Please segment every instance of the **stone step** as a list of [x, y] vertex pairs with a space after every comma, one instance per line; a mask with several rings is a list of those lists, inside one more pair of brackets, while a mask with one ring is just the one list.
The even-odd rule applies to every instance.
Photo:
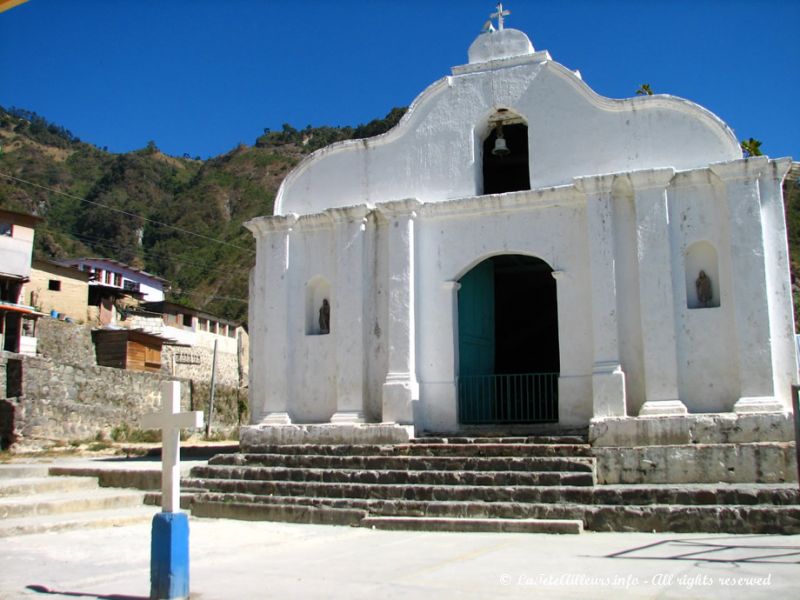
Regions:
[[30, 464], [13, 464], [4, 464], [0, 465], [0, 479], [17, 479], [29, 477], [43, 477], [48, 475], [48, 467], [44, 465]]
[[58, 478], [46, 477], [27, 477], [16, 479], [0, 479], [0, 497], [39, 494], [44, 493], [97, 490], [98, 486], [96, 479], [88, 477], [62, 477]]
[[8, 519], [0, 519], [0, 538], [14, 536], [80, 529], [123, 526], [137, 524], [147, 525], [158, 511], [152, 507], [142, 505], [120, 509], [110, 510], [89, 511], [67, 514], [30, 516]]
[[591, 457], [591, 447], [587, 444], [539, 444], [517, 443], [468, 443], [458, 444], [413, 442], [415, 443], [388, 445], [370, 445], [366, 444], [348, 445], [301, 444], [293, 445], [251, 445], [242, 449], [247, 454], [319, 455], [338, 456], [441, 456], [464, 457]]
[[[290, 497], [243, 494], [226, 494], [206, 493], [195, 496], [191, 512], [200, 516], [225, 516], [235, 519], [240, 512], [255, 520], [261, 515], [269, 515], [268, 520], [283, 520], [281, 515], [296, 512], [310, 518], [320, 513], [335, 515], [342, 511], [351, 511], [375, 517], [415, 517], [477, 519], [522, 519], [581, 520], [585, 529], [594, 531], [693, 532], [750, 534], [800, 534], [800, 506], [742, 505], [723, 506], [659, 505], [632, 505], [620, 506], [573, 504], [550, 504], [468, 501], [434, 501], [426, 502], [402, 500]], [[336, 524], [356, 524], [341, 522]]]
[[394, 470], [326, 469], [272, 467], [257, 467], [208, 466], [194, 468], [192, 472], [193, 480], [231, 479], [253, 481], [320, 482], [328, 483], [388, 485], [400, 484], [407, 485], [430, 485], [509, 486], [592, 486], [595, 482], [592, 473], [548, 471], [544, 472], [530, 471], [472, 471]]
[[588, 444], [588, 435], [536, 435], [532, 436], [451, 436], [419, 437], [410, 441], [414, 444], [545, 444], [549, 445], [558, 444], [565, 445], [584, 444]]
[[[186, 488], [182, 483], [180, 498], [180, 505], [181, 509], [188, 510], [191, 508], [194, 498], [198, 495], [205, 492], [205, 490]], [[150, 491], [145, 493], [143, 501], [145, 505], [152, 506], [161, 506], [161, 492], [154, 492]]]
[[123, 467], [114, 469], [106, 467], [75, 466], [50, 467], [49, 474], [55, 476], [69, 476], [94, 477], [101, 487], [131, 488], [142, 490], [150, 490], [161, 489], [161, 471], [158, 467], [150, 469], [127, 469]]
[[222, 518], [257, 521], [277, 521], [279, 522], [358, 526], [366, 515], [365, 511], [345, 507], [341, 508], [334, 508], [322, 505], [318, 506], [299, 504], [289, 504], [250, 502], [234, 502], [224, 499], [220, 501], [206, 500], [199, 504], [196, 497], [192, 507], [192, 515], [196, 517]]
[[572, 534], [579, 534], [583, 532], [583, 525], [581, 520], [551, 519], [507, 519], [493, 518], [489, 519], [471, 518], [404, 517], [366, 517], [361, 522], [361, 526], [379, 529], [400, 530], [466, 532], [521, 533]]
[[115, 490], [98, 488], [87, 494], [85, 491], [41, 494], [28, 498], [4, 497], [0, 499], [0, 519], [9, 519], [58, 514], [124, 508], [143, 505], [143, 493], [130, 490]]
[[800, 496], [792, 485], [703, 485], [602, 486], [485, 486], [463, 485], [383, 484], [315, 482], [265, 481], [239, 479], [187, 478], [184, 484], [193, 488], [222, 493], [239, 493], [318, 498], [346, 498], [355, 499], [372, 498], [389, 500], [396, 499], [427, 501], [463, 501], [537, 503], [605, 504], [614, 506], [660, 504], [705, 505], [759, 504], [800, 505]]
[[330, 469], [394, 470], [479, 471], [563, 471], [592, 473], [594, 469], [594, 457], [542, 457], [538, 456], [516, 457], [484, 457], [478, 456], [468, 457], [446, 456], [368, 456], [364, 455], [338, 456], [311, 454], [296, 455], [292, 454], [237, 454], [218, 456], [209, 461], [209, 465], [251, 466]]

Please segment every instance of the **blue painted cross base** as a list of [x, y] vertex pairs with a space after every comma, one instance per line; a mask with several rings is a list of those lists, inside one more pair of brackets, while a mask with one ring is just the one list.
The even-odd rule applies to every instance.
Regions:
[[185, 513], [171, 512], [163, 512], [155, 515], [152, 522], [151, 545], [151, 600], [163, 600], [184, 599], [189, 597], [189, 529], [188, 518]]

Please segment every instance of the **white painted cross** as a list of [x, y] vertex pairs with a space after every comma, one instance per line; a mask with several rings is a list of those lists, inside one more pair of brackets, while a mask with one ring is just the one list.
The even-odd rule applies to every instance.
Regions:
[[503, 10], [502, 3], [496, 4], [497, 12], [490, 15], [490, 19], [494, 18], [498, 18], [498, 30], [504, 30], [504, 17], [511, 14], [511, 10]]
[[167, 381], [162, 383], [162, 408], [160, 412], [144, 415], [140, 421], [141, 427], [147, 429], [162, 429], [162, 512], [177, 512], [180, 508], [180, 428], [200, 428], [203, 423], [203, 411], [180, 412], [180, 381]]

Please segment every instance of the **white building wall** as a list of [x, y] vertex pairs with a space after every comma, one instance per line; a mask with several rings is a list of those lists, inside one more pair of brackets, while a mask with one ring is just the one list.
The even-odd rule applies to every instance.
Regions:
[[139, 290], [144, 296], [143, 301], [148, 302], [163, 302], [165, 297], [162, 283], [148, 276], [119, 264], [102, 260], [93, 260], [72, 261], [60, 261], [64, 264], [76, 264], [81, 266], [85, 265], [90, 267], [95, 270], [102, 269], [104, 273], [110, 271], [122, 275], [122, 285], [116, 286], [112, 283], [106, 283], [105, 280], [96, 282], [90, 282], [90, 285], [97, 284], [107, 285], [124, 289], [124, 281], [127, 280], [139, 284]]
[[[415, 426], [432, 431], [458, 430], [455, 382], [458, 374], [457, 281], [476, 264], [497, 254], [521, 254], [540, 258], [553, 268], [557, 280], [560, 362], [559, 422], [565, 426], [586, 425], [596, 414], [597, 376], [598, 348], [593, 339], [608, 326], [615, 327], [624, 391], [615, 401], [622, 406], [622, 416], [636, 416], [647, 402], [677, 402], [690, 412], [731, 412], [742, 398], [740, 356], [743, 346], [737, 335], [737, 320], [753, 301], [747, 291], [758, 282], [734, 271], [730, 256], [738, 232], [731, 230], [728, 190], [708, 168], [678, 173], [618, 175], [602, 181], [609, 194], [610, 242], [614, 281], [596, 287], [591, 276], [594, 231], [587, 220], [587, 184], [458, 200], [449, 203], [407, 204], [414, 228], [414, 286], [413, 373], [420, 388], [412, 400]], [[288, 248], [288, 255], [269, 255], [271, 296], [286, 299], [285, 312], [251, 314], [254, 336], [266, 357], [286, 356], [282, 363], [269, 363], [254, 353], [252, 395], [267, 404], [273, 373], [286, 369], [285, 413], [292, 422], [327, 422], [342, 410], [342, 379], [361, 372], [363, 391], [359, 406], [350, 407], [368, 421], [384, 419], [386, 384], [390, 379], [389, 353], [393, 351], [389, 322], [391, 278], [388, 253], [392, 220], [369, 215], [346, 236], [329, 212], [290, 220], [292, 227], [267, 234]], [[768, 375], [776, 388], [772, 401], [786, 402], [780, 390], [796, 378], [791, 306], [783, 301], [786, 251], [770, 227], [764, 241], [777, 258], [774, 266], [761, 266], [779, 286], [768, 310], [774, 331], [772, 353], [776, 367]], [[700, 241], [715, 249], [718, 264], [707, 267], [718, 290], [719, 306], [690, 308], [691, 287], [698, 274], [686, 272], [687, 250]], [[306, 306], [307, 282], [321, 278], [330, 284], [331, 332], [325, 335], [307, 334], [309, 314]], [[660, 234], [642, 238], [643, 217], [636, 210], [653, 211], [633, 198], [644, 177], [655, 187], [647, 188], [663, 209]], [[643, 259], [654, 242], [668, 254], [661, 268], [670, 297], [651, 292], [641, 295], [643, 277], [652, 264]], [[604, 296], [612, 289], [611, 321], [599, 328], [597, 320], [610, 318], [597, 310], [598, 289]], [[340, 260], [356, 245], [362, 249], [363, 264]], [[660, 365], [671, 357], [675, 366], [672, 371], [648, 372], [647, 364]], [[651, 318], [655, 308], [672, 311], [672, 319]], [[267, 329], [283, 330], [286, 336], [265, 336]], [[255, 269], [254, 289], [260, 289], [260, 269]], [[651, 344], [650, 364], [645, 362], [646, 345]], [[776, 198], [765, 196], [764, 212]], [[674, 399], [658, 395], [674, 388]], [[746, 169], [745, 160], [727, 167]], [[745, 280], [736, 288], [730, 284], [735, 277]], [[261, 416], [276, 412], [267, 405]], [[265, 238], [259, 236], [259, 248], [265, 247]]]
[[[257, 240], [257, 261], [251, 280], [251, 412], [255, 424], [379, 421], [413, 423], [418, 430], [457, 431], [456, 385], [458, 372], [457, 281], [476, 264], [497, 254], [523, 254], [543, 259], [555, 272], [560, 356], [559, 423], [577, 427], [596, 420], [711, 412], [787, 411], [789, 384], [798, 380], [781, 186], [788, 162], [743, 158], [735, 136], [717, 117], [690, 102], [665, 95], [613, 101], [596, 95], [573, 73], [531, 48], [529, 53], [459, 67], [423, 92], [397, 127], [377, 138], [340, 143], [312, 154], [285, 179], [276, 201], [275, 215], [248, 222]], [[489, 132], [489, 118], [505, 107], [527, 123], [531, 191], [482, 195], [482, 144]], [[694, 283], [701, 267], [711, 276], [715, 294], [708, 306], [699, 307]], [[331, 333], [317, 336], [313, 330], [322, 293], [331, 303]]]
[[31, 272], [31, 263], [34, 229], [16, 224], [12, 224], [12, 236], [0, 235], [0, 273], [17, 277], [29, 277]]
[[[739, 274], [732, 273], [729, 252], [731, 238], [725, 192], [714, 185], [715, 176], [708, 170], [677, 174], [669, 193], [671, 232], [674, 240], [671, 260], [674, 274], [675, 304], [677, 311], [677, 323], [680, 397], [690, 412], [730, 412], [739, 397], [738, 359], [736, 352], [734, 299], [731, 281]], [[689, 308], [687, 298], [694, 293], [686, 285], [694, 285], [700, 271], [694, 270], [687, 275], [686, 253], [691, 246], [700, 242], [708, 242], [717, 252], [719, 277], [711, 283], [719, 292], [719, 307]], [[705, 266], [706, 272], [710, 273], [709, 266]]]
[[558, 328], [561, 375], [559, 386], [559, 419], [563, 425], [586, 424], [591, 417], [591, 295], [588, 284], [585, 202], [575, 190], [544, 192], [520, 192], [460, 202], [455, 207], [445, 204], [426, 206], [421, 209], [419, 245], [418, 352], [418, 373], [426, 427], [436, 431], [457, 430], [456, 393], [458, 326], [456, 282], [474, 266], [487, 258], [500, 254], [519, 254], [541, 258], [557, 273]]

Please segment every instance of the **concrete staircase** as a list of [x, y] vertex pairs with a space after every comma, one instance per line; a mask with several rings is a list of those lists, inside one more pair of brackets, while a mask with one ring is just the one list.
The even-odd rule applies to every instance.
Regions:
[[584, 529], [599, 531], [649, 531], [756, 533], [800, 533], [800, 496], [794, 484], [640, 485], [597, 486], [592, 450], [583, 436], [539, 436], [523, 438], [421, 438], [405, 445], [270, 445], [246, 447], [243, 453], [214, 457], [207, 466], [195, 467], [185, 485], [196, 490], [191, 505], [192, 513], [198, 516], [354, 525], [390, 529], [580, 533]]
[[156, 509], [143, 505], [144, 494], [138, 491], [118, 489], [100, 488], [95, 477], [51, 477], [47, 465], [0, 465], [0, 538], [4, 537], [70, 529], [118, 526], [150, 521]]

